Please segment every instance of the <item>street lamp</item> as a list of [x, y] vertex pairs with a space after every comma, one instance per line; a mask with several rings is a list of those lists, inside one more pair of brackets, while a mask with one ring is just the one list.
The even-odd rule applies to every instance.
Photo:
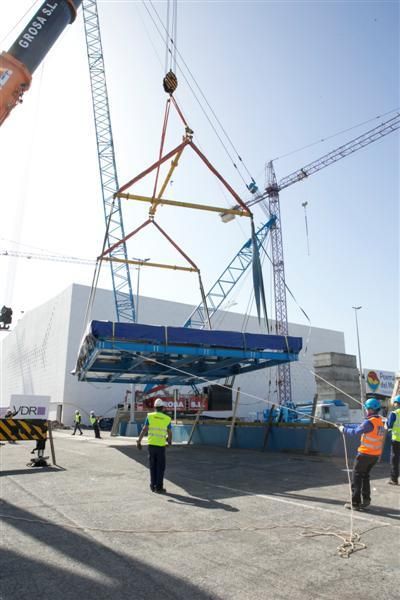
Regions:
[[[136, 296], [135, 311], [135, 322], [138, 323], [139, 309], [139, 303], [140, 281], [140, 269], [142, 265], [151, 260], [150, 258], [145, 258], [143, 259], [135, 257], [131, 257], [138, 262], [137, 269], [138, 273], [137, 280]], [[131, 384], [131, 399], [130, 418], [130, 422], [133, 423], [135, 419], [136, 401], [136, 393], [135, 384]]]
[[137, 266], [138, 275], [137, 277], [137, 281], [136, 302], [136, 323], [138, 322], [139, 308], [139, 301], [140, 281], [140, 269], [142, 265], [151, 260], [151, 258], [139, 259], [141, 258], [132, 257], [134, 261], [135, 260], [140, 262]]
[[360, 346], [359, 333], [358, 322], [357, 311], [361, 309], [363, 307], [361, 306], [354, 306], [352, 307], [355, 313], [356, 330], [357, 336], [358, 351], [359, 365], [359, 375], [360, 393], [360, 397], [361, 403], [362, 405], [364, 400], [363, 377], [362, 370], [361, 355]]

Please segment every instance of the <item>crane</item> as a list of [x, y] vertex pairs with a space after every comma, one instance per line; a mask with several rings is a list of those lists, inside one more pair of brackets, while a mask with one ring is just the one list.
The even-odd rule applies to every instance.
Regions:
[[67, 25], [73, 23], [76, 17], [77, 11], [81, 4], [82, 0], [62, 0], [57, 2], [44, 2], [7, 52], [3, 52], [0, 56], [0, 126], [5, 120], [11, 111], [17, 104], [22, 103], [22, 96], [29, 89], [34, 72]]
[[[34, 72], [67, 25], [75, 20], [78, 9], [82, 3], [91, 86], [103, 204], [109, 245], [124, 237], [124, 228], [119, 200], [114, 201], [113, 195], [118, 186], [112, 133], [102, 48], [96, 0], [61, 0], [57, 2], [44, 2], [7, 52], [3, 52], [0, 57], [0, 125], [4, 122], [14, 107], [22, 101], [23, 94], [29, 89]], [[135, 321], [135, 311], [129, 271], [129, 266], [125, 263], [110, 263], [117, 320]], [[121, 244], [111, 255], [117, 258], [127, 258], [125, 244]]]
[[[107, 227], [107, 239], [109, 247], [113, 246], [115, 241], [124, 239], [124, 230], [120, 202], [113, 197], [118, 185], [103, 55], [96, 0], [65, 0], [57, 3], [44, 2], [33, 18], [7, 53], [1, 54], [0, 71], [0, 126], [17, 103], [22, 101], [22, 95], [29, 87], [32, 74], [68, 22], [72, 23], [76, 15], [76, 11], [82, 2], [92, 95], [99, 165], [102, 189], [104, 214]], [[287, 176], [278, 182], [272, 160], [268, 164], [268, 183], [263, 193], [257, 193], [245, 204], [249, 207], [267, 200], [270, 220], [256, 232], [257, 246], [262, 247], [269, 230], [271, 234], [274, 286], [276, 334], [288, 335], [287, 308], [283, 250], [280, 216], [280, 191], [349, 155], [392, 132], [400, 127], [400, 114], [396, 116]], [[125, 243], [119, 244], [111, 254], [116, 258], [123, 258], [120, 262], [110, 261], [117, 316], [117, 320], [135, 321], [135, 310]], [[214, 314], [252, 261], [245, 259], [252, 245], [251, 239], [240, 250], [204, 299], [210, 302]], [[284, 364], [279, 366], [279, 404], [291, 404], [290, 365]], [[185, 323], [187, 327], [201, 326], [203, 316], [208, 313], [202, 301]]]
[[87, 259], [73, 256], [55, 255], [43, 253], [20, 251], [6, 249], [4, 250], [0, 250], [0, 256], [15, 258], [35, 259], [56, 262], [64, 262], [68, 263], [85, 265], [90, 266], [94, 266], [97, 260], [93, 259]]
[[[114, 199], [114, 192], [119, 189], [117, 174], [109, 105], [99, 20], [96, 0], [84, 0], [82, 5], [89, 69], [96, 136], [98, 161], [100, 174], [107, 242], [109, 247], [125, 237], [122, 212], [119, 199]], [[122, 243], [110, 253], [111, 258], [122, 259], [122, 261], [110, 261], [111, 272], [115, 303], [117, 321], [135, 322], [136, 317], [127, 253], [126, 244]]]
[[[268, 232], [271, 234], [272, 259], [274, 282], [275, 314], [275, 326], [277, 335], [288, 336], [287, 304], [283, 249], [281, 226], [279, 192], [297, 182], [304, 180], [313, 174], [391, 133], [400, 128], [400, 113], [395, 116], [335, 149], [283, 178], [278, 183], [272, 160], [268, 164], [268, 182], [264, 192], [254, 195], [246, 204], [252, 206], [258, 203], [268, 201], [269, 221], [256, 232], [257, 245], [260, 249], [264, 245]], [[213, 314], [226, 298], [252, 262], [245, 257], [251, 255], [252, 242], [251, 237], [231, 261], [228, 267], [221, 275], [205, 296], [206, 305], [210, 305]], [[278, 365], [278, 392], [280, 405], [292, 406], [290, 367], [289, 363]], [[194, 310], [186, 321], [185, 326], [202, 328], [207, 326], [205, 316], [207, 312], [205, 306], [202, 301]]]

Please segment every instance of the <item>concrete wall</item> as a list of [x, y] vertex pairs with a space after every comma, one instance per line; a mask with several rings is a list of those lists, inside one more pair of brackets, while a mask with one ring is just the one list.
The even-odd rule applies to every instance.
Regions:
[[[338, 399], [348, 403], [350, 409], [359, 409], [360, 392], [359, 373], [356, 361], [356, 356], [334, 352], [316, 353], [314, 359], [314, 367], [315, 373], [324, 379], [317, 378], [316, 382], [318, 397], [319, 401]], [[355, 401], [348, 397], [351, 396], [359, 401]], [[329, 383], [333, 384], [337, 389], [333, 388]]]
[[[56, 419], [62, 406], [62, 421], [66, 424], [72, 424], [73, 411], [78, 407], [82, 412], [84, 424], [88, 422], [88, 412], [93, 409], [97, 414], [113, 416], [115, 405], [123, 401], [127, 386], [119, 384], [105, 384], [81, 383], [70, 373], [73, 369], [85, 326], [84, 321], [90, 287], [74, 284], [49, 301], [24, 315], [5, 336], [2, 347], [2, 379], [0, 383], [0, 405], [8, 405], [11, 394], [22, 393], [49, 395], [52, 403], [50, 417]], [[304, 346], [299, 363], [293, 363], [291, 368], [293, 396], [295, 403], [311, 402], [316, 390], [315, 381], [311, 372], [313, 366], [313, 353], [318, 352], [344, 352], [344, 336], [342, 332], [318, 328], [311, 329], [297, 324], [289, 324], [289, 335], [304, 337]], [[254, 416], [268, 406], [266, 401], [277, 402], [277, 368], [272, 368], [238, 377], [234, 386], [241, 386], [241, 398], [238, 416]], [[194, 308], [190, 305], [141, 296], [140, 303], [140, 323], [178, 326], [183, 324]], [[214, 328], [228, 330], [242, 330], [243, 322], [247, 322], [246, 331], [263, 333], [255, 317], [246, 318], [241, 314], [221, 310], [216, 316]], [[98, 289], [90, 319], [115, 320], [114, 297], [112, 291]]]

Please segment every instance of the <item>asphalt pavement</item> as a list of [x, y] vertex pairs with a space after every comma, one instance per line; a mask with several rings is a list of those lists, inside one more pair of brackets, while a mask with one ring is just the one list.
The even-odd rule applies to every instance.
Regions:
[[[349, 485], [343, 459], [335, 459], [199, 446], [175, 445], [167, 449], [166, 496], [150, 492], [146, 446], [139, 452], [133, 438], [111, 438], [109, 433], [102, 433], [103, 439], [96, 440], [89, 429], [82, 436], [71, 437], [71, 431], [54, 432], [57, 467], [27, 468], [33, 441], [1, 445], [0, 513], [2, 520], [1, 535], [3, 548], [0, 575], [0, 600], [156, 600], [356, 600], [397, 599], [400, 586], [400, 487], [388, 486], [388, 463], [377, 464], [372, 473], [373, 503], [368, 511], [351, 513], [342, 506], [349, 498]], [[349, 536], [350, 531], [361, 536], [349, 558], [340, 557], [337, 549]]]

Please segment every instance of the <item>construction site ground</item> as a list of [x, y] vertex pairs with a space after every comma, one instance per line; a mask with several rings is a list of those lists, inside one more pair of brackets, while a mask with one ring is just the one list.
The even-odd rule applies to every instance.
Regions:
[[98, 441], [88, 429], [83, 436], [71, 437], [71, 431], [54, 432], [57, 467], [27, 468], [34, 442], [1, 445], [1, 503], [3, 555], [0, 574], [0, 599], [83, 600], [279, 600], [396, 599], [400, 585], [400, 487], [387, 485], [389, 468], [387, 463], [379, 463], [372, 472], [373, 504], [368, 511], [354, 513], [353, 527], [366, 547], [343, 559], [336, 550], [343, 540], [332, 534], [349, 533], [352, 514], [342, 506], [349, 497], [349, 488], [343, 459], [196, 446], [175, 445], [167, 449], [166, 496], [150, 492], [146, 446], [139, 452], [133, 438], [113, 438], [107, 433]]

